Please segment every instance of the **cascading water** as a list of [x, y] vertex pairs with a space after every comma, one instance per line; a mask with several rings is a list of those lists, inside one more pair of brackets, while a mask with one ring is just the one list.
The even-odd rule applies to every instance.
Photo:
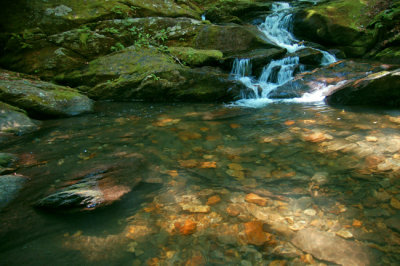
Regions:
[[[304, 67], [299, 64], [299, 57], [295, 56], [289, 56], [279, 60], [272, 60], [269, 65], [265, 66], [259, 78], [251, 77], [251, 64], [250, 59], [235, 59], [231, 74], [234, 78], [241, 81], [244, 85], [250, 89], [253, 93], [242, 95], [242, 99], [236, 102], [235, 105], [258, 107], [274, 101], [268, 98], [268, 94], [276, 88], [292, 80], [296, 71], [304, 71]], [[264, 33], [267, 38], [278, 46], [286, 49], [290, 54], [302, 49], [307, 47], [301, 43], [291, 34], [292, 20], [292, 16], [291, 12], [292, 8], [289, 3], [280, 2], [272, 4], [272, 9], [273, 13], [266, 17], [265, 22], [259, 25], [259, 29]], [[336, 62], [336, 57], [325, 51], [319, 50], [323, 55], [321, 65], [327, 65]], [[319, 97], [314, 97], [307, 94], [307, 98], [302, 100], [296, 99], [287, 101], [308, 101], [322, 100], [323, 96]]]
[[265, 22], [260, 25], [259, 28], [267, 37], [277, 45], [283, 48], [285, 48], [291, 53], [303, 48], [306, 48], [302, 45], [298, 44], [298, 41], [291, 33], [292, 20], [291, 7], [288, 3], [274, 3], [272, 6], [273, 13], [265, 18]]

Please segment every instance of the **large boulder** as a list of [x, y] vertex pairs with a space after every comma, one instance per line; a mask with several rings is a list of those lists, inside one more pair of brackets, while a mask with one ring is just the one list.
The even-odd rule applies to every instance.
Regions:
[[4, 141], [8, 136], [15, 135], [21, 135], [26, 133], [31, 132], [38, 129], [39, 122], [31, 120], [27, 115], [25, 111], [21, 109], [7, 104], [0, 101], [0, 142]]
[[214, 23], [242, 23], [249, 22], [263, 15], [270, 10], [271, 6], [271, 2], [254, 1], [242, 0], [235, 0], [237, 1], [232, 1], [228, 4], [224, 1], [213, 1], [214, 3], [205, 7], [205, 15], [206, 19]]
[[228, 55], [241, 53], [255, 49], [280, 48], [268, 41], [263, 34], [259, 31], [257, 27], [250, 25], [245, 26], [233, 25], [206, 25], [200, 29], [193, 41], [192, 46], [199, 49], [212, 49], [219, 50]]
[[378, 41], [377, 45], [369, 52], [367, 56], [374, 59], [384, 61], [384, 62], [400, 64], [400, 50], [399, 46], [400, 42], [400, 36], [398, 33], [400, 26], [400, 4], [398, 1], [389, 2], [381, 2], [380, 5], [384, 4], [384, 9], [379, 14], [375, 16], [373, 20], [368, 27], [375, 30]]
[[334, 87], [327, 93], [326, 102], [331, 105], [366, 105], [389, 106], [400, 107], [400, 68], [392, 71], [384, 71], [368, 75], [367, 77], [353, 81], [347, 82], [341, 86]]
[[50, 80], [56, 75], [63, 72], [78, 68], [85, 65], [86, 59], [82, 56], [68, 49], [51, 44], [46, 42], [46, 45], [43, 46], [36, 49], [9, 50], [0, 60], [0, 64], [1, 66], [14, 71], [38, 76], [44, 79]]
[[312, 71], [297, 74], [293, 80], [282, 85], [269, 93], [268, 97], [277, 99], [292, 98], [300, 97], [306, 93], [311, 93], [331, 86], [342, 85], [346, 82], [355, 81], [365, 77], [370, 73], [376, 73], [385, 70], [393, 69], [396, 66], [387, 65], [377, 62], [347, 60], [342, 60], [327, 66], [323, 66]]
[[192, 69], [176, 63], [172, 57], [164, 53], [160, 53], [155, 49], [137, 49], [133, 46], [107, 56], [101, 57], [91, 62], [83, 69], [58, 77], [60, 81], [75, 86], [80, 86], [80, 90], [85, 90], [90, 97], [97, 99], [130, 100], [137, 99], [153, 101], [227, 101], [232, 100], [240, 95], [240, 90], [245, 87], [237, 82], [229, 79], [229, 75], [221, 72], [214, 68], [208, 68]]
[[81, 94], [77, 90], [64, 86], [60, 86], [50, 83], [38, 80], [31, 76], [23, 75], [13, 72], [2, 70], [0, 72], [0, 100], [26, 110], [30, 115], [42, 117], [72, 116], [91, 111], [93, 106], [93, 101]]
[[333, 1], [325, 1], [315, 6], [299, 10], [295, 15], [293, 32], [296, 36], [331, 47], [339, 48], [344, 51], [347, 57], [361, 57], [375, 44], [374, 31], [367, 29], [370, 20], [366, 13], [370, 8], [365, 1], [357, 0], [335, 0]]

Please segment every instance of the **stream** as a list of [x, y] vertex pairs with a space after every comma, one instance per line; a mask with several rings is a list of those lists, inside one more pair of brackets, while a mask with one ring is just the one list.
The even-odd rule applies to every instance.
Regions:
[[[273, 100], [268, 98], [269, 92], [292, 79], [299, 62], [294, 55], [267, 64], [259, 78], [251, 75], [251, 61], [247, 59], [236, 60], [231, 75], [255, 91], [253, 96], [228, 104], [160, 104], [136, 102], [124, 103], [98, 102], [93, 113], [70, 118], [46, 120], [39, 131], [15, 138], [0, 146], [1, 151], [16, 154], [20, 158], [17, 174], [30, 178], [12, 203], [0, 211], [0, 265], [298, 265], [397, 265], [400, 260], [400, 153], [400, 110], [357, 108], [337, 109], [324, 104], [322, 92], [289, 100]], [[77, 177], [94, 177], [102, 169], [110, 169], [109, 176], [119, 184], [103, 184], [103, 193], [115, 201], [107, 206], [88, 205], [80, 210], [68, 209], [64, 210], [39, 208], [37, 202], [61, 187], [79, 184]], [[290, 5], [285, 3], [274, 4], [273, 11], [259, 27], [274, 42], [292, 52], [304, 48], [290, 33]], [[333, 63], [336, 59], [324, 50], [321, 65]]]
[[[23, 160], [18, 173], [27, 176], [31, 179], [13, 203], [3, 210], [1, 217], [1, 260], [3, 265], [42, 265], [45, 260], [57, 265], [132, 265], [140, 265], [155, 260], [170, 265], [182, 265], [194, 257], [208, 264], [234, 264], [247, 263], [262, 265], [278, 260], [291, 261], [302, 254], [290, 243], [285, 231], [294, 232], [310, 226], [338, 234], [346, 234], [380, 251], [379, 260], [389, 265], [399, 260], [397, 226], [391, 222], [398, 217], [400, 183], [397, 178], [400, 167], [400, 135], [398, 131], [400, 112], [385, 110], [338, 110], [322, 104], [274, 103], [259, 109], [207, 104], [98, 103], [96, 113], [67, 119], [46, 121], [41, 130], [31, 135], [21, 137], [2, 147], [3, 151], [18, 154]], [[58, 184], [72, 180], [77, 171], [85, 171], [106, 164], [128, 169], [118, 173], [134, 180], [139, 174], [142, 182], [115, 204], [90, 212], [46, 212], [32, 207], [33, 203]], [[284, 231], [267, 229], [269, 239], [261, 240], [262, 245], [249, 245], [243, 237], [243, 225], [253, 220], [272, 225], [279, 223], [287, 227]], [[138, 154], [142, 155], [149, 166], [139, 173], [129, 171], [129, 166], [119, 166], [121, 162]], [[194, 231], [183, 231], [179, 228], [189, 219], [198, 225]], [[255, 204], [245, 197], [253, 192], [268, 202]]]

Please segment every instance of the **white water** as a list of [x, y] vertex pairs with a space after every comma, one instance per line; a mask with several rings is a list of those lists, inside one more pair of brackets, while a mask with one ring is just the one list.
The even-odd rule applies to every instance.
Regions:
[[285, 48], [291, 53], [306, 47], [298, 43], [300, 42], [290, 33], [292, 22], [291, 6], [287, 3], [274, 3], [272, 6], [273, 13], [265, 18], [265, 22], [260, 25], [259, 28], [267, 37], [277, 45], [283, 48]]
[[[324, 88], [316, 90], [312, 93], [305, 94], [300, 98], [281, 100], [269, 99], [268, 94], [278, 87], [293, 79], [296, 69], [301, 72], [305, 69], [299, 63], [299, 59], [296, 55], [278, 60], [272, 60], [263, 70], [260, 78], [251, 77], [251, 63], [249, 59], [236, 59], [233, 66], [231, 74], [235, 79], [239, 80], [252, 91], [251, 95], [242, 95], [242, 99], [234, 103], [234, 105], [253, 107], [260, 107], [275, 101], [296, 102], [309, 102], [322, 101], [324, 98]], [[273, 13], [265, 18], [265, 22], [258, 27], [265, 35], [270, 40], [278, 46], [284, 48], [290, 53], [295, 52], [306, 47], [297, 40], [291, 33], [292, 20], [291, 7], [289, 3], [274, 3], [272, 6]], [[325, 51], [319, 50], [323, 55], [321, 65], [328, 65], [336, 61], [336, 57]]]

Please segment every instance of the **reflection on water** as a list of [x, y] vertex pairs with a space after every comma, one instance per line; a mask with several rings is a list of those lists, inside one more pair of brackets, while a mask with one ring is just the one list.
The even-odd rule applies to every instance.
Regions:
[[[259, 110], [208, 104], [191, 104], [165, 105], [134, 103], [99, 103], [96, 113], [74, 118], [46, 121], [40, 131], [3, 145], [2, 151], [17, 154], [20, 158], [20, 168], [17, 172], [31, 179], [13, 203], [4, 209], [0, 217], [1, 257], [5, 265], [41, 265], [49, 260], [58, 265], [212, 265], [216, 264], [249, 265], [297, 265], [325, 262], [345, 263], [350, 260], [362, 263], [369, 261], [371, 265], [392, 265], [400, 260], [400, 212], [400, 135], [399, 131], [400, 113], [378, 110], [351, 111], [333, 109], [324, 105], [289, 104], [282, 103], [271, 104]], [[135, 180], [133, 189], [111, 205], [93, 210], [59, 212], [32, 208], [32, 204], [57, 189], [60, 184], [73, 184], [75, 176], [100, 167], [112, 167], [110, 178], [126, 184], [127, 180]], [[336, 255], [329, 254], [326, 246], [307, 247], [322, 237], [323, 241], [338, 251]], [[143, 157], [140, 170], [130, 165], [130, 158]], [[358, 252], [348, 252], [349, 248]]]

